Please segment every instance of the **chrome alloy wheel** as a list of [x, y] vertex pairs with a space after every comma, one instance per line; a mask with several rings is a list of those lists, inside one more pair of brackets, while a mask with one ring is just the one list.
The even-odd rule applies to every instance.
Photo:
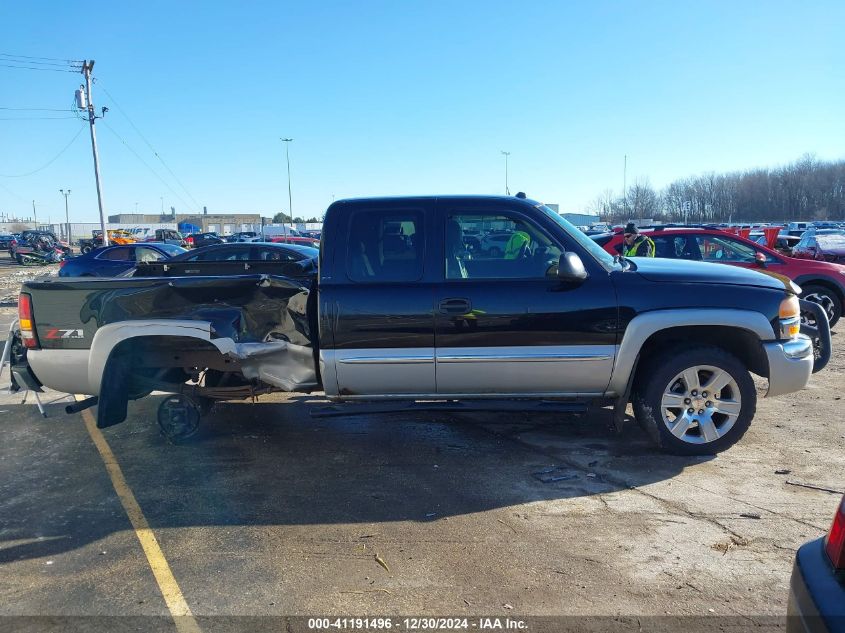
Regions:
[[[830, 297], [816, 293], [811, 293], [801, 298], [805, 300], [815, 303], [822, 308], [829, 322], [832, 320], [835, 314], [835, 307], [833, 301]], [[802, 314], [801, 319], [803, 323], [807, 323], [811, 325], [815, 325], [815, 317], [810, 314]]]
[[662, 396], [661, 407], [661, 414], [664, 424], [674, 436], [683, 441], [694, 444], [702, 444], [716, 441], [727, 433], [734, 425], [741, 411], [742, 402], [739, 386], [734, 378], [726, 371], [718, 367], [701, 365], [688, 368], [677, 375], [670, 381]]

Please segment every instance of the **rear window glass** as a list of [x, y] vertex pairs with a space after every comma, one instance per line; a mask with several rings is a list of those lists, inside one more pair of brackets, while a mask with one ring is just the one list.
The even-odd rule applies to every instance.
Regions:
[[350, 280], [361, 283], [398, 282], [418, 281], [422, 276], [424, 246], [423, 223], [423, 213], [417, 210], [362, 210], [351, 214], [349, 220], [346, 263], [347, 275]]

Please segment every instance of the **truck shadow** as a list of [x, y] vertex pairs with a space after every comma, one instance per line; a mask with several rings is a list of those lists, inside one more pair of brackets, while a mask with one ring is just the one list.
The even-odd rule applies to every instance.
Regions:
[[[369, 524], [399, 521], [427, 522], [534, 502], [548, 502], [550, 511], [566, 513], [568, 499], [594, 496], [668, 479], [704, 458], [679, 458], [660, 453], [632, 421], [620, 435], [609, 429], [610, 413], [596, 409], [581, 417], [560, 414], [408, 412], [319, 419], [310, 417], [312, 399], [305, 397], [274, 403], [227, 403], [218, 405], [204, 421], [199, 437], [183, 445], [171, 445], [160, 435], [154, 416], [161, 398], [151, 397], [131, 404], [128, 422], [103, 431], [152, 529], [210, 526]], [[0, 534], [0, 563], [53, 555], [84, 546], [130, 526], [80, 415], [41, 419], [33, 406], [5, 405], [2, 412], [7, 439], [0, 451]]]

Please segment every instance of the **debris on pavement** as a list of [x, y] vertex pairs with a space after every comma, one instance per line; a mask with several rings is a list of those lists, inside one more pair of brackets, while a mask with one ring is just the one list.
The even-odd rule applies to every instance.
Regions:
[[720, 542], [713, 545], [711, 549], [721, 552], [723, 556], [730, 550], [736, 547], [744, 547], [749, 545], [750, 541], [747, 539], [733, 535], [730, 538], [727, 542]]
[[378, 553], [374, 553], [374, 560], [389, 573], [390, 573], [390, 571], [389, 567], [385, 561], [381, 557]]
[[845, 490], [834, 489], [821, 486], [814, 485], [791, 480], [786, 480], [786, 484], [794, 486], [806, 488], [840, 495], [845, 495]]
[[757, 513], [740, 513], [739, 517], [743, 518], [754, 519], [761, 519], [761, 515]]
[[774, 470], [775, 474], [781, 475], [790, 474], [792, 470], [788, 469], [776, 469], [778, 470]]
[[539, 481], [543, 483], [549, 483], [567, 480], [576, 479], [580, 476], [564, 466], [556, 466], [550, 468], [532, 473], [532, 476]]

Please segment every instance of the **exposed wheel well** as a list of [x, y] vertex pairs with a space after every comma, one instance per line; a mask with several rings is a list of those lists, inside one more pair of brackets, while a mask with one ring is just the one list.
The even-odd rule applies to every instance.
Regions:
[[681, 345], [712, 345], [720, 348], [735, 356], [753, 373], [763, 377], [769, 377], [768, 359], [756, 333], [741, 328], [726, 326], [685, 326], [663, 329], [651, 335], [641, 347], [637, 370], [638, 374], [646, 366], [649, 359], [669, 348]]
[[843, 293], [842, 289], [832, 282], [823, 278], [811, 278], [802, 280], [800, 284], [802, 290], [809, 286], [821, 286], [833, 292], [837, 295], [841, 302], [845, 303], [845, 293]]

